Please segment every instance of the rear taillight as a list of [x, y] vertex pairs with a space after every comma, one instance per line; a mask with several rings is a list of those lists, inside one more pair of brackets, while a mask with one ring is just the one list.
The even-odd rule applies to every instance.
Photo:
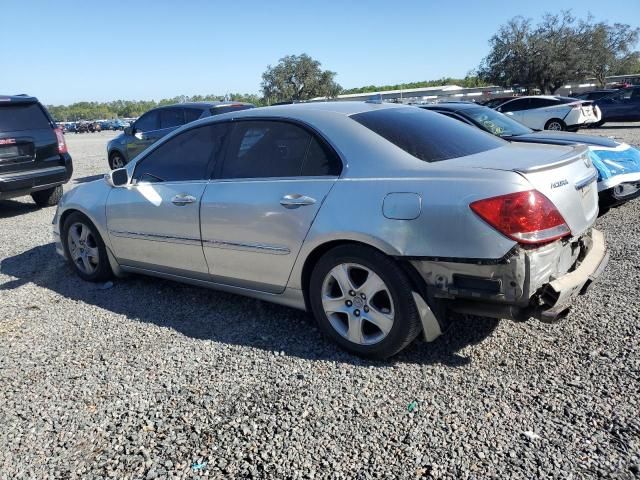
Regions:
[[58, 152], [59, 154], [63, 154], [68, 152], [68, 150], [62, 129], [60, 128], [55, 128], [54, 131], [56, 135], [58, 146]]
[[537, 244], [549, 242], [570, 234], [570, 230], [563, 217], [551, 201], [541, 193], [535, 190], [531, 190], [494, 197], [473, 202], [469, 206], [478, 216], [501, 233], [510, 238], [522, 244]]

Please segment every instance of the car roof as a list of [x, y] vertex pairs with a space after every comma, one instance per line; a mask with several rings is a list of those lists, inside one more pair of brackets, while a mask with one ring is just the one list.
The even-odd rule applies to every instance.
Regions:
[[240, 105], [253, 106], [253, 104], [245, 102], [223, 101], [212, 101], [210, 102], [189, 102], [164, 105], [155, 108], [155, 109], [172, 108], [178, 107], [199, 108], [204, 109], [235, 105]]
[[13, 104], [24, 103], [22, 104], [29, 103], [38, 103], [38, 98], [34, 97], [24, 94], [14, 95], [0, 95], [0, 104], [12, 103]]
[[443, 103], [420, 105], [416, 105], [422, 108], [432, 110], [463, 111], [469, 109], [480, 108], [490, 108], [483, 105], [471, 102], [441, 102]]
[[324, 112], [345, 116], [349, 116], [369, 111], [373, 111], [390, 108], [408, 108], [406, 105], [377, 102], [361, 101], [326, 101], [324, 102], [318, 102], [298, 103], [282, 105], [277, 105], [253, 109], [243, 110], [232, 114], [235, 116], [264, 116], [285, 117], [290, 116], [295, 117], [302, 116], [309, 114]]

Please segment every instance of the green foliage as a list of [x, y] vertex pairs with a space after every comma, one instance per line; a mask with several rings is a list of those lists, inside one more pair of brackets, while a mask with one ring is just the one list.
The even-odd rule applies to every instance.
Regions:
[[147, 111], [158, 106], [188, 102], [211, 101], [221, 101], [225, 100], [252, 103], [257, 106], [264, 106], [263, 99], [255, 94], [247, 94], [233, 93], [225, 96], [219, 95], [211, 95], [178, 96], [158, 101], [151, 100], [143, 101], [119, 100], [108, 102], [79, 102], [69, 105], [48, 105], [47, 108], [57, 122], [70, 121], [138, 117]]
[[568, 81], [594, 77], [604, 86], [605, 76], [630, 73], [637, 64], [640, 54], [632, 49], [638, 41], [639, 29], [623, 24], [610, 25], [604, 22], [595, 23], [590, 16], [585, 20], [578, 20], [568, 10], [556, 15], [545, 14], [535, 26], [531, 19], [516, 17], [500, 27], [498, 31], [490, 40], [490, 52], [482, 61], [477, 72], [481, 79], [498, 85], [538, 88], [545, 93], [554, 92]]
[[325, 97], [332, 98], [338, 95], [342, 89], [334, 80], [336, 73], [321, 69], [321, 64], [306, 54], [300, 55], [289, 55], [280, 59], [277, 65], [273, 66], [269, 65], [262, 76], [262, 89], [265, 99], [270, 103], [289, 101], [301, 101], [319, 97]]
[[486, 86], [489, 84], [476, 76], [469, 75], [463, 78], [458, 78], [444, 77], [438, 80], [434, 80], [417, 82], [405, 83], [393, 85], [388, 85], [378, 86], [372, 85], [344, 90], [341, 94], [347, 94], [368, 93], [382, 91], [434, 87], [446, 85], [456, 85], [467, 88]]

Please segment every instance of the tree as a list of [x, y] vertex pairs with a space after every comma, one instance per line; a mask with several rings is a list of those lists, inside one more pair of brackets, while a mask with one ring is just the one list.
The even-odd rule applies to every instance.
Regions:
[[342, 89], [334, 80], [336, 73], [328, 70], [322, 70], [320, 62], [305, 54], [298, 55], [289, 55], [280, 59], [277, 65], [273, 66], [269, 65], [263, 74], [261, 87], [265, 98], [268, 103], [308, 100], [317, 97], [336, 97]]
[[600, 84], [604, 86], [605, 76], [624, 73], [635, 69], [640, 55], [633, 48], [638, 39], [638, 29], [624, 24], [609, 25], [603, 22], [594, 24], [592, 17], [579, 21], [567, 10], [557, 15], [545, 14], [539, 23], [534, 25], [530, 19], [516, 17], [500, 27], [498, 31], [490, 40], [490, 52], [482, 61], [478, 71], [479, 77], [483, 80], [507, 86], [535, 87], [546, 93], [552, 93], [564, 85], [570, 80], [576, 80], [590, 76], [595, 76]]
[[585, 29], [589, 39], [584, 50], [585, 72], [595, 78], [599, 86], [605, 87], [607, 76], [636, 73], [640, 62], [640, 52], [632, 50], [638, 41], [640, 29], [624, 24], [618, 24], [610, 25], [600, 22]]

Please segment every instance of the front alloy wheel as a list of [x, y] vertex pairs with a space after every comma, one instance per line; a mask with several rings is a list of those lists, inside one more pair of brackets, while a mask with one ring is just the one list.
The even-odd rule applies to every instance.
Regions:
[[95, 273], [99, 265], [100, 257], [97, 242], [88, 226], [80, 222], [76, 222], [71, 225], [68, 231], [68, 238], [67, 238], [70, 257], [76, 268], [86, 275], [91, 275]]
[[61, 232], [61, 238], [67, 259], [71, 262], [77, 274], [84, 280], [94, 282], [104, 281], [113, 276], [105, 245], [96, 228], [86, 216], [78, 212], [73, 212], [64, 221]]
[[110, 160], [110, 166], [112, 170], [118, 169], [120, 168], [124, 168], [125, 164], [124, 158], [119, 152], [115, 152], [111, 155]]

